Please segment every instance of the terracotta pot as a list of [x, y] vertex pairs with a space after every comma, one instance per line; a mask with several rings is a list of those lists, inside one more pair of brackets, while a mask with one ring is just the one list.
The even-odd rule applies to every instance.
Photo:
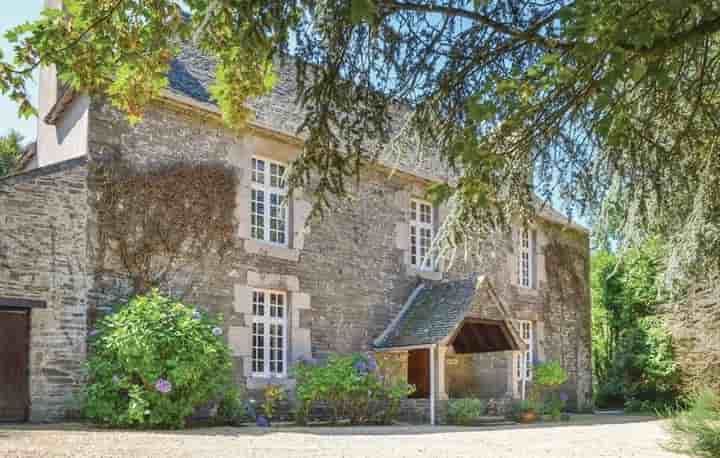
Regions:
[[522, 423], [532, 423], [538, 420], [538, 416], [537, 412], [533, 411], [526, 411], [521, 413], [520, 412], [519, 421]]

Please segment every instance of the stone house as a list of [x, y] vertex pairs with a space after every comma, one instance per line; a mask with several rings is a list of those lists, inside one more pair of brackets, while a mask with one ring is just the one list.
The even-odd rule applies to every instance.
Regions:
[[147, 109], [142, 122], [130, 127], [124, 115], [102, 100], [63, 90], [51, 68], [40, 72], [40, 117], [34, 167], [0, 181], [0, 419], [56, 420], [72, 413], [82, 384], [87, 334], [99, 312], [129, 295], [132, 286], [117, 257], [102, 248], [100, 195], [93, 167], [118, 158], [140, 170], [155, 170], [175, 163], [222, 164], [237, 176], [235, 241], [228, 255], [188, 259], [181, 273], [166, 287], [190, 302], [225, 315], [225, 334], [234, 354], [237, 381], [252, 393], [271, 381], [292, 388], [291, 365], [302, 357], [322, 358], [332, 353], [375, 352], [389, 370], [417, 386], [416, 398], [442, 401], [450, 397], [519, 398], [531, 377], [533, 360], [559, 360], [570, 375], [565, 389], [574, 408], [587, 409], [591, 402], [591, 358], [588, 232], [551, 209], [543, 209], [530, 228], [515, 227], [483, 261], [457, 261], [450, 266], [427, 263], [425, 253], [447, 211], [423, 199], [427, 186], [448, 179], [447, 169], [434, 157], [392, 168], [382, 161], [365, 168], [351, 200], [338, 202], [324, 219], [307, 222], [312, 203], [307, 196], [296, 192], [286, 206], [277, 204], [286, 197], [281, 177], [285, 167], [299, 154], [303, 141], [294, 135], [303, 115], [294, 103], [295, 81], [292, 70], [284, 67], [273, 93], [250, 103], [257, 115], [244, 133], [227, 130], [206, 89], [213, 78], [213, 63], [193, 49], [186, 48], [172, 66], [169, 89]]

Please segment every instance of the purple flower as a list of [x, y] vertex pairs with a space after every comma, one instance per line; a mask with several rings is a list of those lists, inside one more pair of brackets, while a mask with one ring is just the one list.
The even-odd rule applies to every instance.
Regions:
[[94, 329], [89, 333], [89, 337], [94, 337], [100, 334], [100, 331], [96, 329]]
[[374, 372], [378, 369], [378, 365], [376, 360], [373, 355], [368, 355], [368, 360], [367, 367], [370, 372]]
[[369, 371], [368, 365], [366, 361], [365, 361], [361, 359], [354, 364], [354, 367], [359, 374], [362, 375], [367, 375]]
[[155, 386], [156, 390], [161, 393], [163, 394], [167, 394], [168, 393], [172, 390], [172, 386], [171, 382], [165, 379], [160, 378], [156, 381]]
[[569, 398], [568, 394], [564, 392], [561, 392], [559, 395], [560, 400], [564, 402], [567, 402]]
[[212, 329], [212, 333], [213, 335], [218, 337], [222, 335], [223, 333], [222, 329], [221, 328], [216, 326]]

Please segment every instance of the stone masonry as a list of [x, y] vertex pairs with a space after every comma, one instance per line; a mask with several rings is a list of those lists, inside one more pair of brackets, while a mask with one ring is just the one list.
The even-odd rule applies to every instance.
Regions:
[[[87, 157], [56, 164], [0, 181], [0, 296], [47, 299], [48, 309], [32, 311], [32, 420], [58, 419], [71, 409], [72, 395], [82, 383], [81, 364], [85, 355], [86, 323], [107, 307], [132, 295], [130, 280], [112, 250], [102, 250], [97, 208], [96, 165], [122, 161], [142, 173], [180, 162], [221, 164], [234, 170], [238, 177], [236, 245], [221, 259], [212, 252], [198, 259], [187, 259], [164, 288], [172, 294], [225, 317], [225, 334], [234, 354], [237, 382], [247, 387], [252, 396], [268, 382], [251, 374], [252, 289], [282, 290], [288, 297], [288, 367], [300, 357], [322, 358], [330, 354], [373, 350], [373, 344], [403, 307], [412, 291], [422, 282], [440, 281], [475, 274], [487, 275], [499, 297], [516, 320], [532, 320], [538, 359], [560, 359], [571, 377], [566, 388], [577, 408], [586, 408], [591, 400], [590, 313], [588, 282], [589, 245], [587, 232], [547, 216], [538, 219], [534, 227], [534, 287], [521, 289], [517, 284], [516, 234], [509, 235], [501, 252], [488, 254], [484, 263], [458, 261], [443, 272], [419, 272], [409, 265], [409, 199], [421, 198], [430, 183], [447, 178], [445, 170], [430, 163], [402, 164], [396, 174], [381, 165], [365, 168], [350, 200], [336, 202], [323, 220], [307, 220], [312, 203], [301, 191], [288, 204], [288, 246], [269, 245], [250, 238], [249, 206], [251, 157], [257, 156], [287, 163], [299, 155], [302, 145], [292, 130], [301, 114], [293, 108], [292, 78], [285, 74], [271, 96], [252, 103], [259, 120], [241, 134], [223, 127], [216, 110], [202, 96], [181, 89], [193, 84], [198, 91], [205, 87], [208, 70], [200, 57], [192, 54], [173, 66], [175, 73], [182, 72], [183, 86], [171, 79], [172, 92], [148, 108], [141, 123], [131, 127], [123, 114], [99, 100], [92, 100], [88, 107]], [[473, 356], [469, 362], [453, 357], [446, 375], [477, 395], [512, 391], [512, 353]], [[570, 262], [556, 262], [553, 247], [560, 247]], [[442, 206], [434, 212], [436, 226], [446, 212]], [[272, 381], [292, 388], [291, 377]], [[492, 390], [502, 381], [503, 389]]]
[[83, 379], [82, 365], [85, 359], [87, 330], [86, 326], [87, 296], [91, 283], [88, 266], [86, 229], [88, 213], [86, 159], [77, 159], [0, 180], [0, 296], [47, 301], [47, 308], [31, 310], [30, 368], [31, 420], [40, 421], [71, 415], [76, 409], [76, 395]]
[[682, 373], [683, 389], [687, 392], [701, 388], [712, 388], [720, 391], [720, 289], [711, 287], [700, 289], [694, 292], [683, 302], [666, 306], [664, 312], [672, 334], [675, 357]]

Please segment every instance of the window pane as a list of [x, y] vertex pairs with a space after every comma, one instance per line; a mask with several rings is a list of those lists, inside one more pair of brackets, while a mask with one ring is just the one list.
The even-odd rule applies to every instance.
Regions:
[[431, 206], [430, 206], [426, 204], [420, 204], [420, 221], [427, 224], [431, 223]]
[[274, 374], [281, 374], [284, 369], [283, 334], [283, 325], [279, 324], [270, 324], [270, 372]]
[[284, 244], [286, 243], [286, 208], [284, 205], [284, 196], [276, 193], [270, 193], [270, 241], [275, 243]]
[[266, 161], [254, 158], [252, 160], [252, 180], [254, 183], [265, 184], [265, 162]]
[[252, 358], [252, 371], [256, 373], [263, 373], [265, 369], [265, 329], [263, 323], [253, 323], [253, 335]]
[[284, 295], [282, 294], [270, 293], [270, 314], [271, 318], [284, 318]]
[[251, 194], [251, 237], [255, 239], [264, 240], [265, 238], [265, 208], [264, 197], [265, 199], [264, 191], [252, 189]]
[[256, 316], [264, 316], [265, 312], [265, 293], [261, 291], [253, 291], [253, 314]]
[[285, 171], [285, 167], [281, 165], [274, 163], [270, 163], [270, 186], [278, 188], [284, 188], [285, 184], [283, 178]]

